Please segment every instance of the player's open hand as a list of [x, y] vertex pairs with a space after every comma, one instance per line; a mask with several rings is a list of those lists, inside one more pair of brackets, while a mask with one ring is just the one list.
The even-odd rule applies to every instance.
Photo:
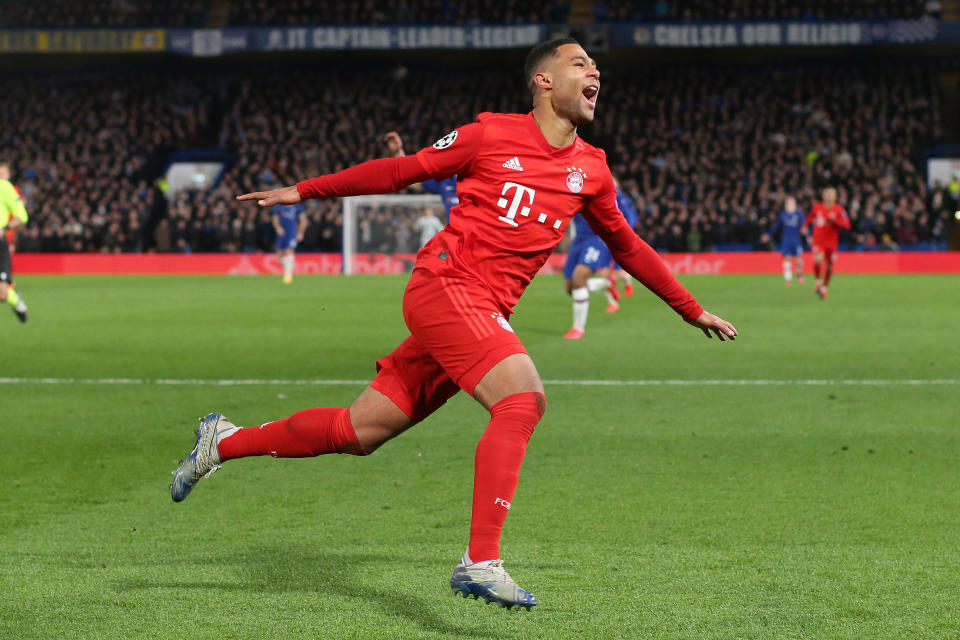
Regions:
[[279, 204], [295, 204], [301, 201], [300, 195], [296, 185], [267, 191], [249, 193], [237, 196], [237, 200], [243, 201], [250, 200], [256, 200], [258, 205], [262, 207], [267, 207]]
[[739, 334], [732, 324], [706, 311], [704, 311], [697, 319], [688, 321], [688, 323], [701, 329], [707, 337], [712, 339], [714, 333], [722, 342], [728, 338], [734, 341]]

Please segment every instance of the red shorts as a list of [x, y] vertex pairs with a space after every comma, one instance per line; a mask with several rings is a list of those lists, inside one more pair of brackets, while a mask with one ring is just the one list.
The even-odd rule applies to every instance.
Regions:
[[836, 258], [837, 246], [821, 246], [814, 244], [811, 247], [813, 254], [822, 253], [826, 261], [832, 264]]
[[377, 361], [377, 375], [371, 386], [387, 396], [412, 419], [420, 421], [441, 406], [460, 389], [472, 395], [476, 384], [495, 365], [508, 356], [526, 352], [490, 291], [475, 279], [433, 274], [425, 269], [415, 269], [405, 292], [403, 302], [403, 314], [411, 335], [388, 356]]

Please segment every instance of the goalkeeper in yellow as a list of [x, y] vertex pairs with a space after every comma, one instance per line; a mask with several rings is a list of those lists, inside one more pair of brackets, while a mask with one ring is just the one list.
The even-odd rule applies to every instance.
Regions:
[[25, 206], [19, 192], [10, 181], [10, 169], [8, 164], [0, 161], [0, 302], [5, 302], [10, 305], [21, 322], [26, 322], [28, 309], [25, 303], [14, 289], [11, 264], [10, 250], [6, 237], [6, 229], [13, 229], [26, 222], [28, 218]]

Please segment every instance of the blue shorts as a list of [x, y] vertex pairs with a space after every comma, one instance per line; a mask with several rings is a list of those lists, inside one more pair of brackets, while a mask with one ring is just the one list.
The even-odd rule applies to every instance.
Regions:
[[564, 279], [571, 279], [575, 268], [578, 264], [582, 264], [596, 271], [609, 266], [612, 259], [612, 255], [606, 245], [598, 238], [592, 237], [581, 241], [575, 240], [571, 245], [564, 267]]
[[803, 250], [801, 242], [781, 242], [780, 251], [783, 257], [798, 257], [802, 255]]
[[288, 250], [295, 250], [297, 246], [297, 236], [294, 232], [293, 234], [281, 234], [277, 236], [276, 249], [277, 251]]

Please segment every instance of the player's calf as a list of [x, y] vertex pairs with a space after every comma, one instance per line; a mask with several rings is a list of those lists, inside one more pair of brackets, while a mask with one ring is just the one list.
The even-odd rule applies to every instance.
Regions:
[[255, 427], [239, 429], [218, 439], [218, 454], [223, 461], [243, 457], [265, 455], [282, 458], [313, 457], [324, 454], [341, 453], [357, 455], [366, 455], [358, 440], [350, 418], [350, 410], [346, 408], [314, 408], [298, 412], [285, 419], [268, 422]]

